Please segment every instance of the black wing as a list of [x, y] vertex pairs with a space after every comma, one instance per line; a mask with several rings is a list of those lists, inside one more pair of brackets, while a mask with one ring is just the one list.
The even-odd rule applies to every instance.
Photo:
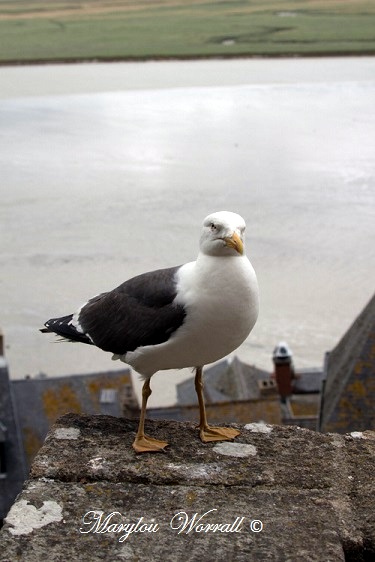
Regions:
[[103, 350], [122, 355], [141, 346], [160, 344], [168, 340], [172, 333], [182, 325], [185, 317], [185, 311], [184, 307], [173, 302], [176, 296], [176, 273], [179, 267], [158, 270], [140, 275], [125, 282], [115, 289], [92, 298], [80, 311], [78, 321], [84, 333], [80, 333], [69, 321], [63, 322], [64, 332], [59, 328], [58, 321], [68, 318], [58, 319], [52, 327], [51, 321], [45, 324], [47, 328], [69, 339], [86, 343], [92, 343]]

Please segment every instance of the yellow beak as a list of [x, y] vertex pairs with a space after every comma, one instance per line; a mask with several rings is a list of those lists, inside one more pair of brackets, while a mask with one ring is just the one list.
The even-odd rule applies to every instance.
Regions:
[[232, 233], [234, 234], [230, 237], [224, 238], [224, 239], [226, 246], [233, 248], [241, 255], [242, 255], [244, 250], [243, 243], [241, 239], [237, 233]]

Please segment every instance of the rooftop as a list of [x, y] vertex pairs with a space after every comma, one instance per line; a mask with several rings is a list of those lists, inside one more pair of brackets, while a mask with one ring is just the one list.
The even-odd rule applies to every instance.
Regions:
[[366, 306], [352, 324], [332, 351], [327, 355], [326, 366], [326, 381], [322, 397], [321, 420], [321, 430], [342, 432], [375, 428], [375, 293]]

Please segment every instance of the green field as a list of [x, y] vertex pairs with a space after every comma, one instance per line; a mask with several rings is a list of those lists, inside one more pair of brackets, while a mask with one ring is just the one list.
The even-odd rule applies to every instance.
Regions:
[[226, 56], [263, 56], [370, 54], [375, 54], [375, 0], [231, 0], [226, 1], [178, 0], [87, 0], [83, 2], [70, 0], [0, 0], [0, 62], [60, 61], [96, 59], [100, 60]]

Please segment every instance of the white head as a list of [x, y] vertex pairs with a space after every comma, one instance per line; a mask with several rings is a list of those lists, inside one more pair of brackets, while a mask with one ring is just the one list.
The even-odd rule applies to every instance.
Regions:
[[203, 254], [214, 256], [241, 256], [244, 252], [244, 234], [246, 226], [244, 219], [240, 215], [226, 211], [221, 211], [208, 215], [203, 222], [203, 229], [200, 240], [200, 249]]

